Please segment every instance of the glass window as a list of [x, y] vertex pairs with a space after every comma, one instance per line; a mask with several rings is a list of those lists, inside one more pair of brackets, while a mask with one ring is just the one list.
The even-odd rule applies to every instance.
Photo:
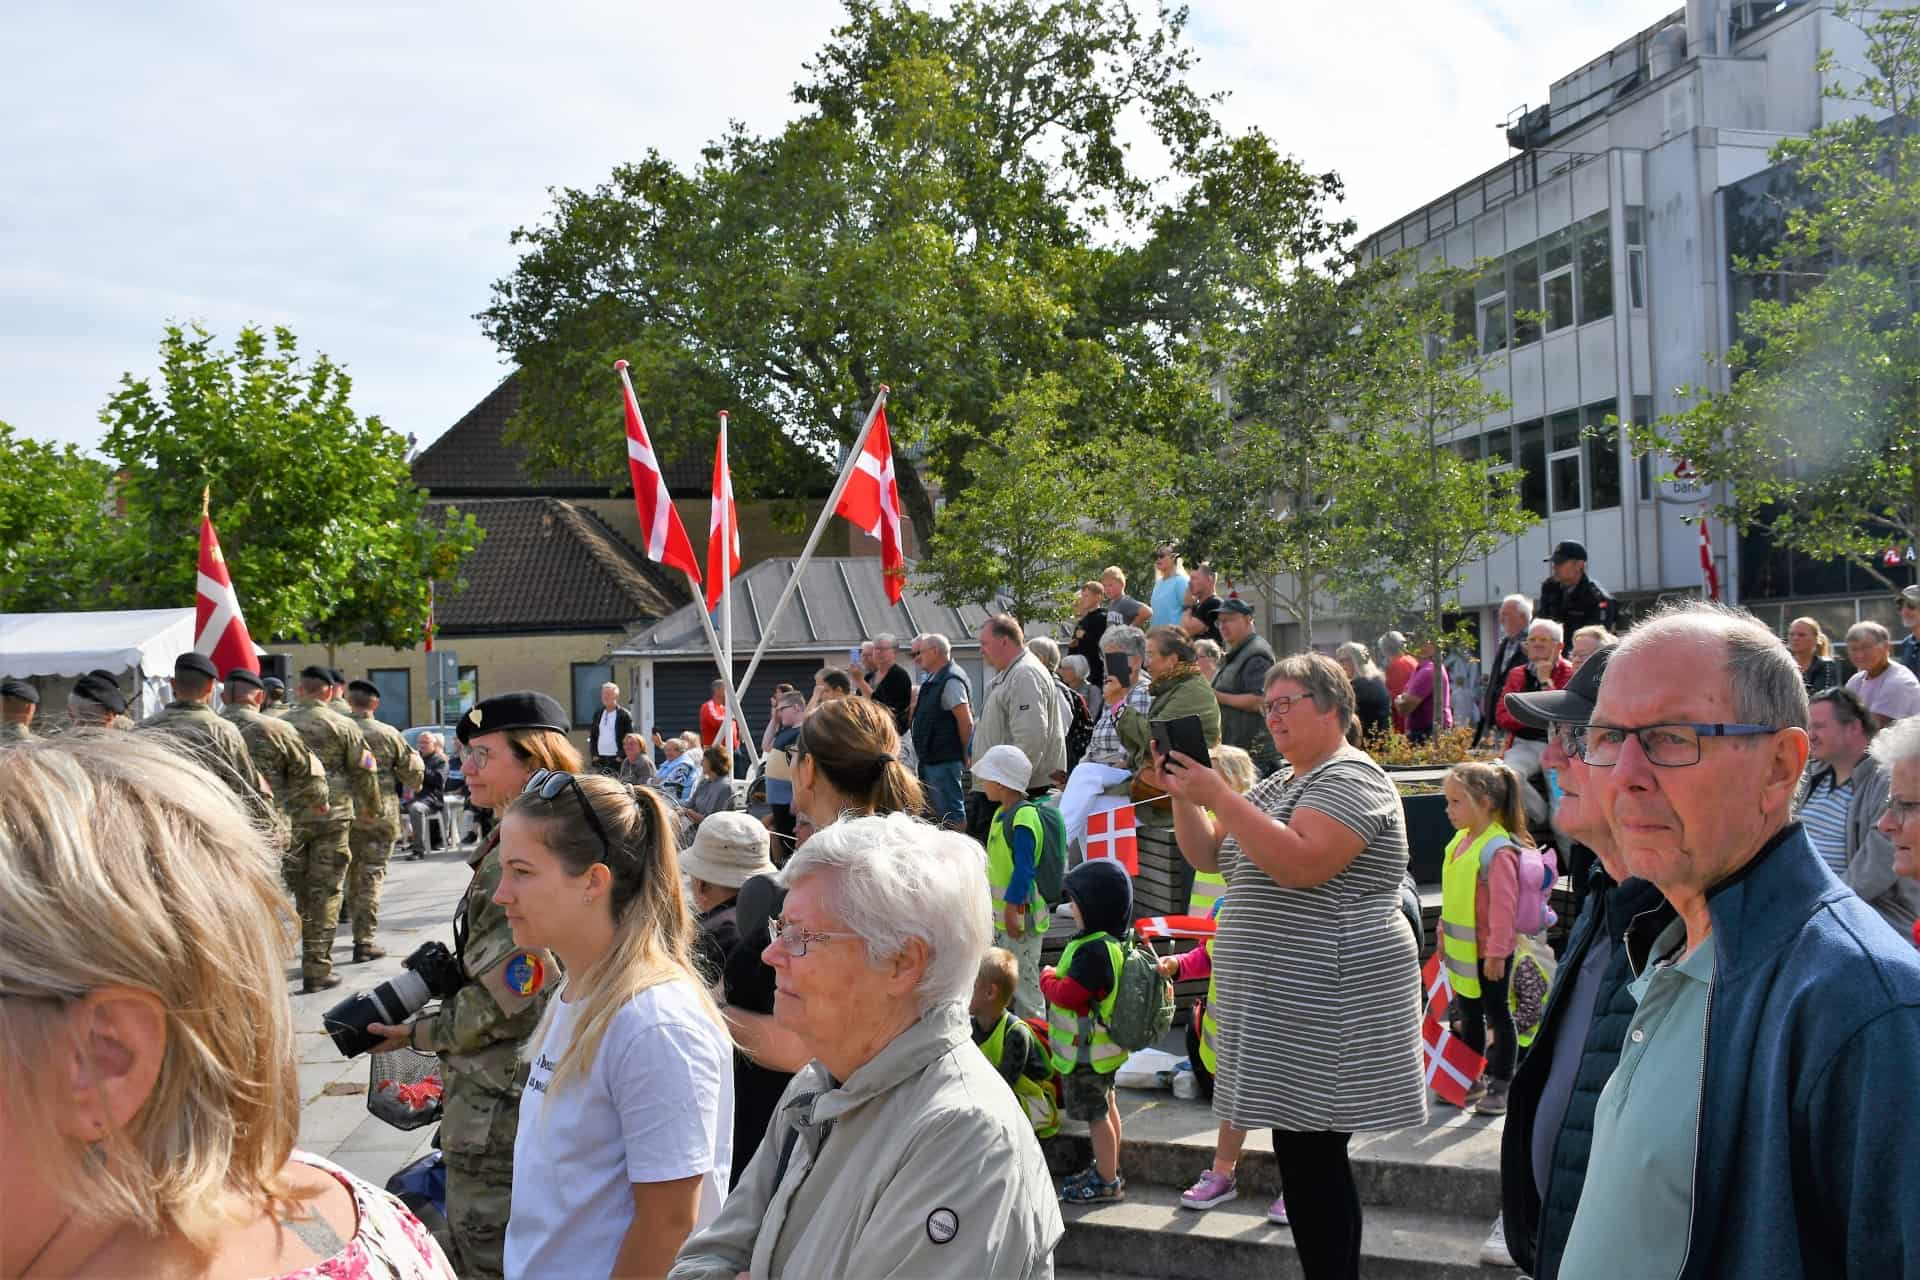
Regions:
[[[1647, 503], [1653, 501], [1653, 463], [1651, 453], [1642, 453], [1637, 456], [1638, 468], [1638, 485], [1640, 500]], [[1637, 425], [1649, 425], [1653, 419], [1653, 404], [1651, 396], [1634, 396], [1632, 400], [1632, 424]]]
[[1504, 426], [1488, 432], [1483, 438], [1485, 449], [1485, 456], [1490, 465], [1496, 466], [1509, 465], [1513, 462], [1514, 455], [1513, 444], [1513, 427]]
[[1536, 312], [1540, 310], [1540, 277], [1539, 258], [1534, 246], [1529, 247], [1509, 257], [1510, 286], [1509, 297], [1513, 314], [1513, 339], [1516, 347], [1540, 340], [1539, 319], [1520, 315], [1521, 311]]
[[1549, 447], [1552, 452], [1560, 452], [1578, 447], [1580, 441], [1581, 413], [1580, 409], [1571, 409], [1551, 415], [1549, 419]]
[[1477, 435], [1454, 441], [1452, 446], [1460, 458], [1468, 464], [1478, 464], [1481, 460], [1481, 438]]
[[1579, 226], [1579, 316], [1582, 324], [1609, 317], [1613, 311], [1613, 302], [1608, 214], [1602, 212], [1584, 220]]
[[1645, 245], [1644, 232], [1644, 207], [1628, 205], [1625, 210], [1625, 239], [1628, 246], [1641, 246]]
[[1535, 420], [1517, 425], [1515, 430], [1518, 446], [1518, 460], [1523, 472], [1520, 488], [1520, 498], [1523, 507], [1537, 517], [1544, 518], [1547, 514], [1547, 475], [1544, 425], [1540, 420]]
[[603, 685], [612, 679], [612, 666], [605, 663], [572, 663], [571, 667], [572, 679], [572, 715], [574, 728], [590, 728], [601, 705], [600, 691]]
[[1480, 352], [1484, 354], [1505, 349], [1508, 343], [1507, 314], [1505, 296], [1501, 295], [1479, 304], [1480, 316]]
[[1590, 489], [1589, 510], [1601, 510], [1619, 507], [1621, 497], [1621, 476], [1620, 451], [1617, 436], [1614, 432], [1603, 430], [1600, 434], [1587, 437], [1586, 443], [1588, 484]]
[[1562, 229], [1548, 235], [1540, 241], [1543, 273], [1548, 273], [1573, 264], [1573, 233], [1571, 229]]
[[1552, 458], [1550, 464], [1552, 511], [1562, 514], [1577, 511], [1581, 508], [1580, 456], [1577, 452]]
[[1476, 337], [1476, 315], [1474, 294], [1471, 289], [1463, 288], [1456, 291], [1453, 296], [1453, 341], [1462, 344], [1473, 343]]
[[380, 700], [374, 712], [376, 719], [398, 730], [404, 730], [412, 725], [410, 700], [411, 672], [408, 668], [370, 669], [367, 680], [378, 688]]
[[1628, 285], [1630, 309], [1641, 310], [1645, 307], [1645, 292], [1646, 250], [1641, 247], [1635, 246], [1628, 249]]

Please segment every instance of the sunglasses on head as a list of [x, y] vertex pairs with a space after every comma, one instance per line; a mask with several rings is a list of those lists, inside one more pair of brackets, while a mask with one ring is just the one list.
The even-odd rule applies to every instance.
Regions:
[[571, 790], [577, 799], [587, 823], [600, 842], [603, 853], [602, 861], [610, 865], [613, 861], [610, 841], [595, 813], [589, 798], [574, 775], [568, 772], [552, 770], [542, 768], [531, 775], [521, 794], [535, 794], [544, 801], [553, 801], [564, 791]]

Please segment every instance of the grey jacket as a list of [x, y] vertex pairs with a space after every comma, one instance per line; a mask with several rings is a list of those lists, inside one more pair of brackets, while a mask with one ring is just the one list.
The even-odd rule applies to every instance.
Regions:
[[686, 1241], [668, 1280], [730, 1280], [743, 1271], [760, 1280], [776, 1277], [889, 1277], [1028, 1280], [1053, 1276], [1052, 1251], [1064, 1230], [1044, 1155], [1013, 1093], [972, 1042], [966, 1010], [951, 1002], [931, 1010], [838, 1086], [817, 1061], [795, 1075], [754, 1158], [711, 1225]]
[[[1909, 937], [1916, 918], [1920, 918], [1920, 884], [1895, 874], [1892, 867], [1893, 853], [1890, 840], [1876, 828], [1889, 796], [1890, 780], [1880, 760], [1869, 754], [1856, 766], [1851, 776], [1854, 788], [1847, 815], [1849, 857], [1843, 880], [1904, 938]], [[1796, 814], [1815, 786], [1831, 781], [1832, 768], [1818, 764], [1804, 776], [1793, 807]]]
[[[1066, 772], [1064, 704], [1053, 676], [1032, 655], [1023, 652], [1014, 663], [991, 679], [975, 719], [969, 758], [978, 759], [994, 745], [1009, 744], [1019, 747], [1033, 765], [1028, 790], [1052, 785], [1052, 774]], [[984, 790], [984, 783], [976, 781], [973, 790]]]

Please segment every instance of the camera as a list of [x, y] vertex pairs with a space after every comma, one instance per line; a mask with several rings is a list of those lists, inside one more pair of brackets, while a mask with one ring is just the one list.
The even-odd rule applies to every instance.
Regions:
[[402, 961], [404, 971], [390, 980], [340, 1001], [323, 1016], [323, 1026], [345, 1058], [353, 1058], [372, 1049], [380, 1039], [366, 1030], [370, 1024], [399, 1025], [433, 998], [448, 999], [466, 983], [458, 961], [443, 943], [432, 941], [422, 944]]

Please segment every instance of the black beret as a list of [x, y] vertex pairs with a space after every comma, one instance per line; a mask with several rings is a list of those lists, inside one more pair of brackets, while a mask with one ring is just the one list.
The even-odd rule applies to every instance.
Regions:
[[260, 676], [251, 670], [244, 668], [235, 668], [227, 673], [225, 680], [228, 685], [245, 685], [264, 690], [266, 686]]
[[76, 681], [73, 691], [74, 695], [97, 704], [116, 714], [124, 713], [128, 704], [117, 683], [103, 677], [97, 672], [92, 672]]
[[564, 734], [569, 730], [565, 713], [560, 704], [550, 696], [536, 691], [514, 691], [488, 698], [478, 703], [461, 717], [457, 726], [457, 738], [464, 745], [474, 736], [510, 729], [545, 729]]
[[263, 688], [270, 692], [284, 692], [285, 686], [284, 682], [278, 678], [270, 675], [262, 677]]
[[304, 667], [300, 673], [302, 679], [332, 684], [331, 674], [326, 667], [315, 664]]
[[327, 668], [327, 673], [330, 683], [336, 685], [342, 685], [346, 683], [346, 677], [340, 668]]
[[118, 685], [118, 677], [115, 672], [104, 669], [93, 669], [88, 674], [108, 683]]
[[190, 673], [200, 674], [210, 680], [218, 679], [220, 674], [210, 658], [196, 652], [188, 652], [177, 656], [174, 665], [174, 673], [176, 677]]
[[0, 697], [21, 701], [37, 705], [40, 699], [39, 692], [35, 686], [28, 682], [16, 679], [8, 679], [0, 683]]
[[361, 679], [356, 679], [347, 684], [347, 688], [349, 692], [376, 698], [380, 697], [380, 691], [378, 687], [369, 681]]

